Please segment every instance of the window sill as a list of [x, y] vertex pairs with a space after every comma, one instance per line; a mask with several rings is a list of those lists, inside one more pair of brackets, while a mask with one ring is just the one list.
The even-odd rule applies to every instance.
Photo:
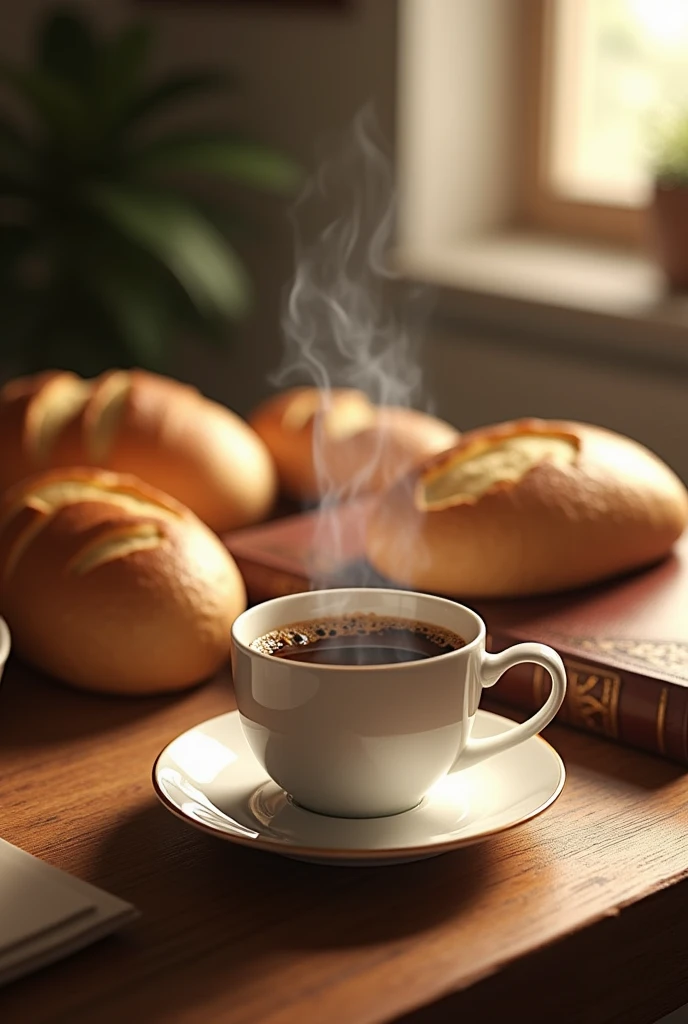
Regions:
[[641, 362], [653, 369], [679, 368], [688, 373], [688, 295], [668, 294], [660, 270], [645, 256], [587, 244], [522, 233], [503, 234], [468, 241], [459, 246], [425, 252], [407, 247], [396, 252], [396, 264], [403, 277], [439, 287], [438, 318], [466, 329], [506, 337], [509, 343], [584, 352], [599, 358]]

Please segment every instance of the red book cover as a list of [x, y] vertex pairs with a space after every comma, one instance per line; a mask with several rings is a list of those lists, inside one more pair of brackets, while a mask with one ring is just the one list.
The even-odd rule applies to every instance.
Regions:
[[[688, 534], [677, 545], [674, 553], [660, 564], [612, 582], [564, 594], [499, 602], [465, 600], [485, 618], [493, 651], [519, 641], [537, 640], [553, 646], [565, 661], [569, 686], [558, 721], [688, 764]], [[317, 512], [303, 513], [231, 534], [224, 538], [245, 579], [249, 597], [254, 602], [315, 587], [362, 585], [391, 585], [368, 566], [364, 556], [366, 502], [328, 511], [329, 520]], [[498, 701], [528, 711], [543, 703], [549, 683], [545, 672], [534, 666], [525, 665], [509, 671], [490, 692]]]

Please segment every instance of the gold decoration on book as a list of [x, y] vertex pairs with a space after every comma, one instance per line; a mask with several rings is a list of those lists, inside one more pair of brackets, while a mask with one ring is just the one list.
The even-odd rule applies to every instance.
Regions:
[[688, 681], [688, 643], [672, 640], [635, 640], [623, 638], [602, 638], [598, 639], [561, 637], [561, 642], [605, 659], [612, 658], [622, 659], [639, 665], [646, 669], [653, 669], [664, 675], [670, 673]]
[[[565, 659], [568, 686], [562, 718], [570, 723], [584, 727], [594, 732], [610, 737], [618, 737], [618, 707], [621, 684], [620, 676], [616, 673]], [[536, 700], [538, 704], [544, 703], [549, 691], [549, 676], [540, 666], [536, 666], [533, 683]]]

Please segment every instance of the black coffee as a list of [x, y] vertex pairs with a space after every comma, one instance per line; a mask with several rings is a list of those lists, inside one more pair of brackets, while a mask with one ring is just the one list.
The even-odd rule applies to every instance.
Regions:
[[452, 652], [464, 646], [465, 640], [453, 631], [417, 620], [377, 615], [373, 613], [354, 613], [347, 616], [332, 616], [310, 621], [289, 624], [260, 637], [250, 645], [254, 649], [278, 658], [317, 664], [370, 666], [423, 660]]

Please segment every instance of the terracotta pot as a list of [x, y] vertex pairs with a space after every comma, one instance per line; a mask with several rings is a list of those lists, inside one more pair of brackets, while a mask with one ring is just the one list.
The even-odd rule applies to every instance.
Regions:
[[671, 287], [678, 290], [688, 290], [688, 186], [673, 186], [656, 181], [651, 209], [655, 250], [659, 261]]

